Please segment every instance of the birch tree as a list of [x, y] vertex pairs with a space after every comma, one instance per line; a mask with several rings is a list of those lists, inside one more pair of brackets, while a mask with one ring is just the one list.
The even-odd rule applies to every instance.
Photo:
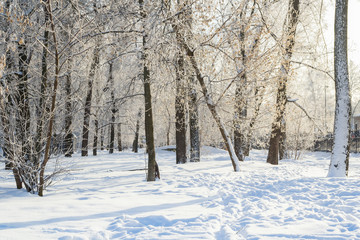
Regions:
[[335, 34], [334, 57], [335, 80], [336, 100], [334, 127], [334, 139], [329, 170], [328, 177], [344, 177], [348, 175], [349, 163], [350, 133], [351, 100], [350, 95], [347, 50], [347, 26], [348, 4], [348, 0], [336, 0], [335, 13]]

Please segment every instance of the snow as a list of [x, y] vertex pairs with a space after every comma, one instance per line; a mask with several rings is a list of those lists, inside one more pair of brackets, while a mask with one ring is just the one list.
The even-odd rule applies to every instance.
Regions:
[[301, 160], [283, 160], [277, 165], [266, 164], [266, 151], [255, 150], [241, 165], [241, 172], [234, 172], [227, 152], [209, 147], [201, 148], [202, 156], [201, 162], [175, 165], [175, 153], [159, 147], [156, 154], [161, 173], [161, 180], [153, 182], [146, 182], [144, 169], [146, 157], [144, 153], [121, 152], [110, 155], [103, 151], [97, 156], [65, 158], [58, 159], [70, 172], [61, 176], [47, 190], [43, 198], [16, 189], [12, 174], [0, 165], [0, 239], [35, 239], [83, 240], [120, 239], [360, 239], [360, 233], [360, 160], [360, 154], [351, 155], [349, 178], [326, 178], [330, 159], [330, 153], [306, 153]]

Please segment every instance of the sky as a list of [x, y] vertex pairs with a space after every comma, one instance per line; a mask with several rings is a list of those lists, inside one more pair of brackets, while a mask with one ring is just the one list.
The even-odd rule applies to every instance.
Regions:
[[[360, 66], [360, 0], [348, 0], [348, 43], [349, 59], [355, 63]], [[326, 35], [327, 40], [333, 42], [328, 44], [329, 51], [332, 47], [333, 49], [334, 28], [335, 3], [335, 0], [325, 0], [324, 5], [326, 4], [326, 20], [327, 24]]]
[[349, 0], [348, 21], [348, 39], [349, 55], [349, 59], [355, 62], [360, 66], [360, 1], [358, 0]]

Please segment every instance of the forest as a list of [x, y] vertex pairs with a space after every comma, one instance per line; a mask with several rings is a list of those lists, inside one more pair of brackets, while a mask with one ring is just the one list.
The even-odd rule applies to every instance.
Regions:
[[356, 96], [357, 66], [351, 62], [348, 67], [347, 44], [347, 0], [336, 0], [334, 44], [328, 42], [325, 33], [332, 29], [326, 18], [330, 1], [298, 0], [262, 0], [220, 1], [164, 0], [160, 1], [68, 0], [3, 0], [0, 6], [1, 45], [0, 85], [1, 142], [6, 170], [12, 171], [16, 187], [41, 196], [51, 179], [62, 171], [45, 174], [47, 163], [54, 157], [61, 155], [69, 157], [80, 151], [82, 156], [96, 155], [99, 150], [107, 149], [109, 154], [127, 149], [137, 152], [139, 148], [147, 148], [147, 181], [153, 181], [160, 176], [161, 168], [156, 161], [155, 147], [174, 145], [175, 156], [174, 165], [201, 161], [200, 146], [213, 146], [227, 151], [234, 171], [241, 171], [240, 166], [252, 149], [267, 149], [267, 163], [277, 165], [281, 159], [298, 159], [305, 150], [314, 150], [316, 143], [332, 135], [329, 176], [344, 176], [348, 175], [351, 128], [356, 131], [351, 110], [351, 95]]
[[360, 74], [356, 34], [359, 20], [355, 20], [360, 4], [359, 0], [162, 0], [1, 0], [0, 8], [0, 239], [13, 240], [27, 239], [88, 240], [130, 239], [198, 239], [240, 240], [259, 239], [360, 239], [360, 128]]

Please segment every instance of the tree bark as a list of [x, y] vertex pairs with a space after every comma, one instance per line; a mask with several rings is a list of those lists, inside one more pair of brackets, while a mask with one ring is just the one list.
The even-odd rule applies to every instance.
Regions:
[[50, 35], [49, 30], [50, 24], [48, 11], [46, 10], [47, 6], [44, 4], [43, 6], [45, 17], [44, 16], [45, 26], [44, 37], [43, 44], [41, 66], [42, 70], [41, 75], [40, 97], [39, 101], [38, 110], [37, 130], [35, 148], [37, 155], [33, 157], [38, 159], [33, 160], [36, 165], [40, 162], [41, 154], [44, 142], [43, 141], [43, 134], [45, 126], [44, 125], [44, 120], [48, 117], [49, 112], [46, 106], [46, 100], [47, 93], [46, 95], [48, 84], [48, 71], [47, 62], [48, 48]]
[[104, 128], [101, 128], [100, 133], [100, 149], [103, 150], [104, 150], [104, 130], [105, 132]]
[[23, 156], [25, 161], [29, 160], [31, 152], [29, 143], [30, 131], [30, 115], [28, 91], [28, 65], [30, 60], [27, 54], [27, 48], [25, 43], [18, 45], [19, 59], [19, 73], [20, 71], [19, 80], [17, 98], [17, 102], [19, 110], [19, 115], [17, 119], [18, 125], [18, 132], [19, 130], [18, 138], [18, 142], [21, 143]]
[[122, 143], [121, 128], [121, 123], [118, 123], [117, 128], [117, 134], [118, 150], [119, 152], [123, 151]]
[[39, 196], [43, 196], [43, 192], [45, 181], [44, 177], [45, 169], [46, 166], [50, 156], [50, 149], [53, 126], [55, 118], [55, 111], [57, 91], [58, 84], [59, 80], [60, 68], [59, 59], [60, 57], [58, 51], [57, 37], [56, 35], [55, 24], [52, 16], [51, 1], [52, 0], [47, 0], [46, 5], [47, 3], [47, 8], [46, 8], [48, 12], [51, 24], [51, 29], [54, 43], [55, 59], [55, 78], [53, 86], [50, 117], [49, 121], [49, 125], [47, 133], [47, 138], [44, 156], [44, 159], [41, 165], [39, 177], [39, 185], [38, 194]]
[[[4, 95], [2, 97], [4, 100], [0, 103], [2, 107], [1, 116], [1, 121], [4, 133], [4, 143], [3, 147], [5, 160], [5, 170], [11, 170], [14, 166], [14, 155], [13, 144], [11, 144], [11, 140], [10, 131], [11, 126], [10, 123], [11, 111], [14, 107], [12, 101], [12, 94], [9, 92], [3, 92]], [[6, 45], [10, 42], [9, 25], [8, 21], [4, 19], [4, 32], [6, 32], [5, 45], [6, 43], [5, 49], [7, 49], [5, 55], [6, 59], [5, 66], [5, 74], [7, 74], [6, 81], [6, 85], [14, 81], [13, 75], [8, 73], [10, 73], [13, 71], [14, 65], [12, 53], [11, 49]], [[10, 0], [5, 1], [5, 7], [4, 9], [5, 13], [8, 13], [10, 8]], [[5, 88], [4, 83], [0, 84]], [[21, 180], [20, 183], [21, 185]]]
[[95, 78], [95, 74], [99, 64], [100, 51], [99, 46], [99, 39], [94, 49], [92, 62], [91, 65], [88, 80], [88, 86], [87, 93], [85, 101], [84, 114], [83, 124], [82, 137], [81, 156], [88, 156], [88, 144], [90, 120], [91, 110], [92, 95], [93, 87], [93, 83]]
[[132, 147], [132, 151], [136, 153], [138, 152], [138, 147], [139, 137], [140, 123], [141, 113], [141, 109], [140, 109], [137, 116], [137, 120], [136, 124], [135, 135]]
[[183, 164], [187, 162], [186, 149], [186, 129], [185, 98], [185, 94], [184, 79], [185, 75], [184, 62], [184, 58], [179, 53], [176, 66], [176, 86], [175, 109], [175, 116], [176, 120], [175, 125], [176, 129], [176, 164]]
[[65, 132], [64, 145], [64, 149], [65, 157], [71, 157], [73, 153], [74, 150], [73, 143], [72, 120], [72, 109], [71, 88], [71, 79], [72, 63], [72, 59], [71, 56], [68, 62], [68, 68], [66, 77], [65, 90], [66, 94], [65, 111]]
[[97, 154], [98, 137], [99, 128], [99, 124], [98, 119], [95, 119], [94, 121], [95, 129], [93, 143], [93, 156], [96, 156]]
[[259, 93], [260, 89], [260, 87], [257, 87], [255, 90], [255, 108], [254, 113], [251, 119], [250, 118], [249, 129], [246, 139], [246, 144], [244, 154], [245, 156], [249, 156], [251, 143], [253, 131], [255, 124], [257, 118], [260, 112], [260, 108], [262, 104], [263, 98], [263, 96]]
[[279, 155], [279, 148], [281, 133], [281, 122], [284, 117], [287, 99], [286, 92], [286, 87], [290, 69], [290, 62], [292, 55], [295, 42], [296, 29], [298, 21], [299, 15], [299, 0], [289, 0], [288, 20], [286, 28], [285, 38], [285, 45], [283, 50], [282, 59], [280, 70], [280, 75], [278, 81], [278, 85], [276, 103], [276, 115], [274, 120], [272, 124], [272, 127], [269, 145], [269, 149], [267, 158], [267, 162], [274, 165], [278, 165]]
[[245, 95], [247, 84], [247, 77], [246, 73], [247, 59], [245, 51], [245, 27], [244, 23], [241, 27], [239, 36], [240, 44], [240, 49], [242, 69], [241, 70], [240, 76], [237, 80], [236, 85], [235, 96], [234, 131], [234, 149], [239, 161], [244, 161], [244, 151], [246, 143], [245, 135], [244, 133], [244, 129], [240, 126], [243, 125], [244, 120], [247, 116], [246, 101]]
[[190, 148], [190, 162], [200, 162], [200, 139], [199, 122], [198, 118], [199, 116], [198, 112], [197, 93], [194, 84], [194, 80], [192, 75], [190, 80], [189, 97], [189, 116]]
[[200, 84], [205, 101], [210, 112], [217, 125], [225, 143], [228, 152], [231, 160], [234, 171], [240, 171], [239, 161], [235, 153], [231, 139], [229, 134], [226, 128], [219, 115], [215, 105], [206, 86], [204, 78], [201, 73], [200, 69], [197, 62], [195, 58], [194, 51], [190, 49], [181, 33], [180, 32], [177, 25], [173, 22], [173, 27], [174, 31], [178, 34], [178, 38], [180, 46], [182, 47], [186, 55], [189, 59], [192, 67], [194, 69], [196, 78]]
[[349, 165], [350, 132], [350, 127], [351, 105], [349, 79], [347, 49], [347, 24], [348, 0], [336, 0], [335, 17], [335, 35], [334, 58], [335, 78], [336, 100], [334, 127], [334, 138], [328, 177], [344, 177], [348, 175]]
[[143, 26], [143, 50], [142, 54], [143, 66], [143, 80], [144, 90], [145, 112], [145, 129], [146, 141], [148, 157], [148, 168], [147, 181], [155, 181], [156, 178], [160, 178], [159, 169], [155, 157], [154, 131], [153, 119], [152, 112], [152, 100], [151, 93], [150, 76], [150, 72], [147, 66], [147, 56], [146, 41], [147, 37], [145, 31], [145, 22], [147, 17], [144, 8], [144, 0], [139, 0], [140, 14], [142, 18]]
[[117, 111], [116, 109], [115, 98], [114, 88], [113, 71], [113, 64], [112, 60], [109, 64], [109, 80], [111, 91], [111, 106], [112, 104], [111, 111], [111, 116], [110, 135], [109, 154], [112, 154], [114, 151], [115, 131], [115, 115]]
[[286, 113], [284, 113], [284, 115], [281, 121], [281, 125], [280, 128], [281, 130], [279, 144], [279, 160], [285, 159], [287, 157], [286, 136]]

